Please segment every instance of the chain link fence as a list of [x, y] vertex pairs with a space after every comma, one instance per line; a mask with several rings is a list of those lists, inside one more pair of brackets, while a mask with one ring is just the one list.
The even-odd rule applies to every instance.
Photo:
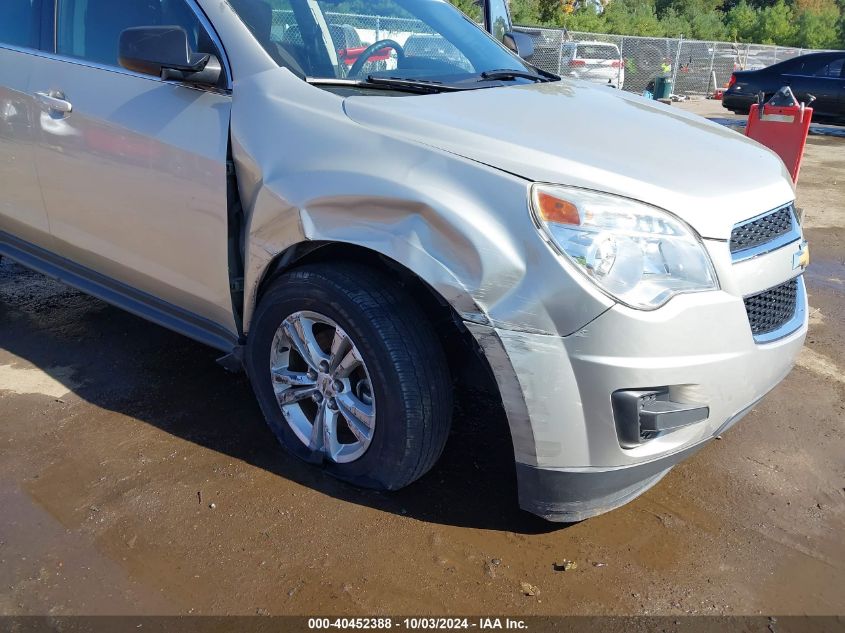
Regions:
[[659, 75], [672, 77], [673, 94], [686, 96], [710, 94], [718, 89], [724, 88], [734, 70], [755, 70], [811, 51], [799, 48], [693, 40], [681, 38], [660, 38], [589, 33], [517, 25], [516, 29], [531, 36], [536, 46], [532, 64], [560, 75], [595, 79], [595, 71], [590, 75], [589, 51], [583, 54], [585, 48], [596, 50], [592, 43], [605, 43], [613, 51], [624, 73], [620, 73], [621, 87], [626, 91], [641, 93], [649, 88], [652, 81]]
[[[535, 49], [532, 64], [563, 76], [575, 76], [616, 86], [635, 93], [645, 92], [657, 76], [671, 77], [674, 95], [707, 95], [725, 86], [733, 71], [758, 69], [811, 51], [798, 48], [692, 40], [681, 38], [661, 38], [590, 33], [517, 25], [515, 29], [531, 36]], [[325, 18], [341, 67], [347, 70], [366, 46], [380, 40], [391, 39], [399, 43], [407, 55], [438, 59], [471, 70], [472, 64], [451, 44], [419, 19], [397, 16], [381, 16], [326, 12]], [[273, 13], [272, 40], [295, 50], [303, 46], [302, 36], [292, 10], [276, 9]], [[395, 56], [386, 52], [366, 63], [372, 70], [396, 67]]]

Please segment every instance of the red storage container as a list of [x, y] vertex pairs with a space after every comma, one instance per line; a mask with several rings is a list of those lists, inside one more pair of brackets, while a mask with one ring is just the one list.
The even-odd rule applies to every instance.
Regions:
[[771, 149], [781, 157], [795, 182], [797, 182], [801, 163], [812, 118], [813, 109], [802, 104], [783, 106], [764, 105], [761, 117], [760, 105], [754, 103], [751, 107], [746, 129], [746, 136], [755, 140]]

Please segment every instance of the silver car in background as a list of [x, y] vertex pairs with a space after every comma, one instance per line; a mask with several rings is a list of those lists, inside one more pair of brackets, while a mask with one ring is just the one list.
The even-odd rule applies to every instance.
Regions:
[[562, 44], [561, 61], [561, 74], [621, 89], [624, 87], [625, 75], [625, 63], [617, 45], [612, 43], [596, 41], [582, 41], [578, 42], [569, 42]]
[[[123, 0], [3, 0], [0, 11], [0, 254], [223, 351], [225, 367], [246, 369], [268, 424], [290, 453], [356, 485], [392, 491], [412, 483], [434, 466], [450, 434], [453, 394], [468, 366], [488, 375], [509, 421], [522, 508], [551, 520], [574, 521], [616, 508], [654, 485], [670, 468], [734, 424], [788, 373], [806, 335], [807, 313], [803, 274], [808, 259], [789, 177], [776, 155], [730, 130], [639, 97], [540, 71], [528, 65], [444, 0]], [[373, 10], [378, 5], [378, 38], [354, 46], [334, 40]], [[404, 51], [405, 42], [440, 42]]]

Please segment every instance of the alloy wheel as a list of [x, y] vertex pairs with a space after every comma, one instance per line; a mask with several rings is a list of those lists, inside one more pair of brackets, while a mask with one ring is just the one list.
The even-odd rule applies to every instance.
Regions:
[[339, 463], [348, 463], [360, 458], [371, 444], [375, 429], [376, 404], [369, 372], [358, 348], [342, 328], [330, 318], [312, 311], [298, 311], [287, 317], [278, 328], [272, 341], [270, 363], [270, 376], [278, 404], [286, 421], [299, 440], [312, 451], [320, 453], [327, 459]]

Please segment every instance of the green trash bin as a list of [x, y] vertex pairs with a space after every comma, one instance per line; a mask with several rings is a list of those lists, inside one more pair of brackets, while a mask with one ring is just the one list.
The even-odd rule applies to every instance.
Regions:
[[655, 78], [654, 100], [665, 99], [669, 99], [672, 93], [672, 81], [671, 77], [665, 76], [659, 76]]

